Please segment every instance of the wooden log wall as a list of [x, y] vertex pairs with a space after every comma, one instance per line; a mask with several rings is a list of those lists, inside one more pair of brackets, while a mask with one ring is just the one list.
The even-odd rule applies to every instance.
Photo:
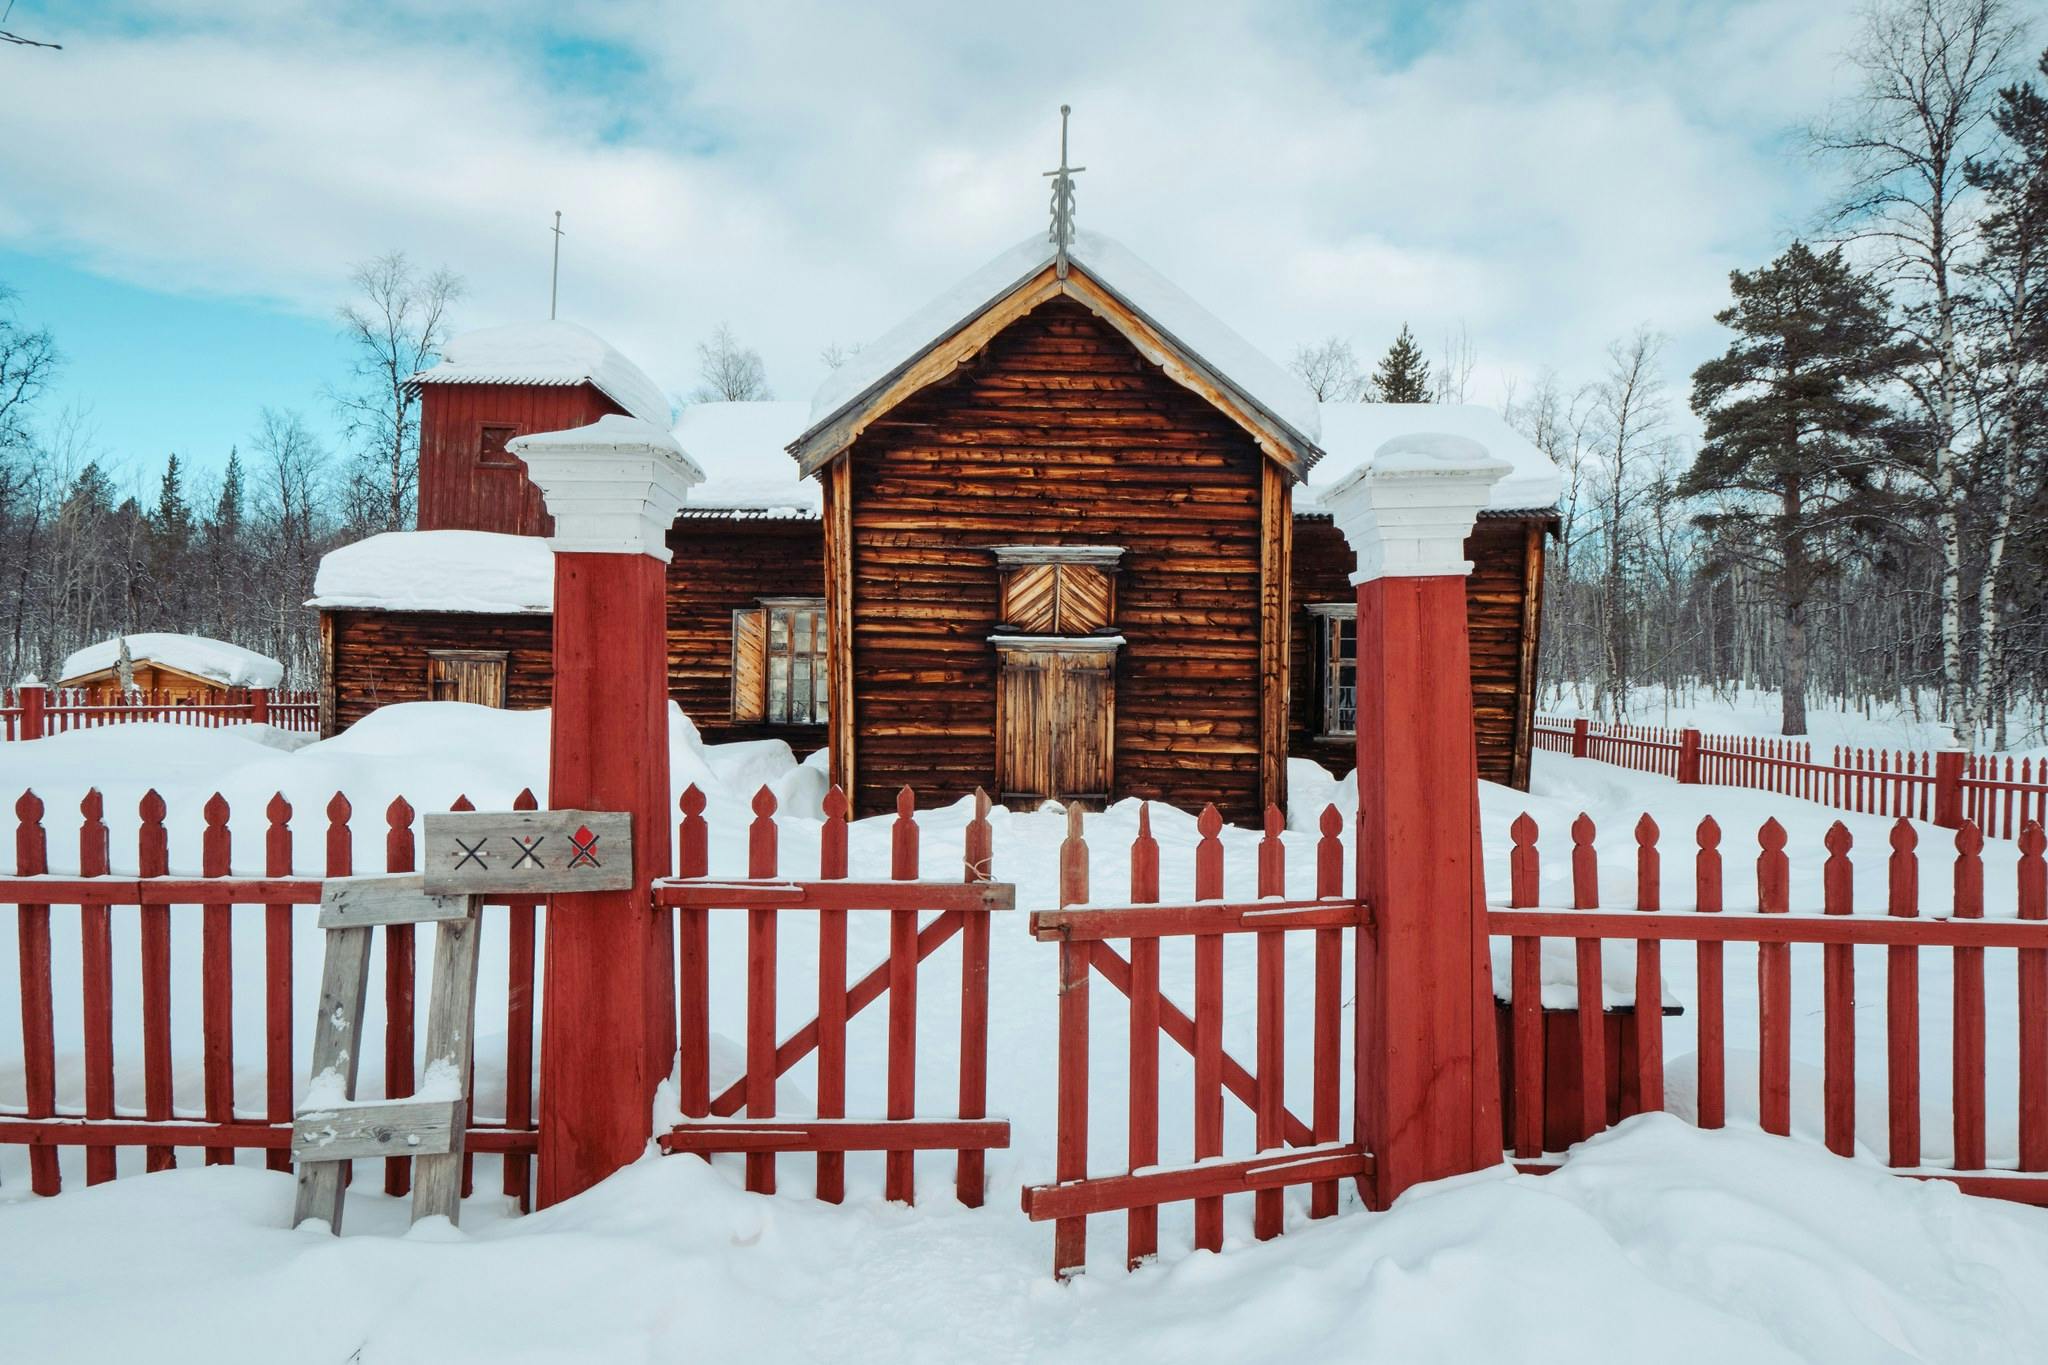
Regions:
[[[1480, 777], [1526, 789], [1533, 703], [1536, 619], [1546, 521], [1540, 518], [1483, 518], [1466, 541], [1465, 554], [1476, 566], [1467, 581], [1467, 603], [1472, 659], [1472, 682]], [[1353, 741], [1321, 739], [1317, 625], [1306, 604], [1354, 601], [1356, 591], [1349, 579], [1357, 561], [1339, 529], [1326, 517], [1302, 517], [1293, 529], [1291, 680], [1288, 734], [1290, 755], [1312, 759], [1341, 774], [1354, 764]]]
[[669, 693], [711, 743], [775, 737], [787, 741], [800, 757], [826, 745], [826, 726], [731, 724], [732, 652], [732, 613], [771, 597], [825, 597], [822, 525], [817, 519], [692, 517], [686, 513], [670, 529], [667, 542], [674, 556], [668, 570], [667, 610]]
[[623, 410], [590, 384], [554, 385], [422, 384], [418, 520], [420, 530], [463, 529], [526, 535], [548, 535], [553, 529], [541, 495], [515, 455], [499, 455], [503, 463], [486, 463], [479, 457], [484, 428], [511, 428], [511, 436], [576, 428]]
[[502, 614], [333, 610], [322, 613], [328, 706], [323, 709], [323, 734], [337, 733], [382, 705], [428, 700], [428, 652], [432, 650], [506, 650], [506, 702], [511, 710], [549, 707], [552, 675], [552, 616], [545, 614]]
[[1212, 801], [1233, 821], [1255, 821], [1261, 809], [1260, 598], [1262, 455], [1246, 433], [1204, 400], [1170, 380], [1078, 302], [1054, 299], [1008, 328], [951, 379], [919, 393], [874, 422], [850, 448], [849, 570], [853, 615], [856, 809], [863, 815], [887, 809], [905, 782], [928, 798], [952, 799], [994, 779], [996, 656], [987, 639], [997, 624], [998, 575], [988, 546], [1022, 543], [1124, 545], [1116, 626], [1126, 639], [1118, 661], [1113, 790], [1190, 807]]

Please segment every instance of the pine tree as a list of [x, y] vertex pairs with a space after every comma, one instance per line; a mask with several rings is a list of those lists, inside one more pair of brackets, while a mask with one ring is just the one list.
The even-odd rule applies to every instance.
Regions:
[[175, 629], [186, 630], [196, 624], [191, 603], [191, 556], [194, 525], [192, 513], [184, 492], [178, 455], [170, 453], [160, 485], [156, 507], [150, 515], [147, 580], [164, 618]]
[[1431, 399], [1429, 364], [1405, 321], [1398, 336], [1381, 360], [1372, 378], [1372, 387], [1382, 403], [1426, 403]]
[[1757, 271], [1730, 273], [1734, 304], [1715, 317], [1738, 334], [1724, 354], [1701, 365], [1694, 375], [1692, 408], [1705, 421], [1705, 441], [1677, 490], [1680, 495], [1717, 498], [1720, 506], [1696, 519], [1716, 540], [1719, 569], [1751, 572], [1772, 590], [1781, 620], [1780, 659], [1783, 734], [1806, 734], [1805, 700], [1808, 678], [1807, 609], [1818, 587], [1842, 569], [1853, 551], [1859, 499], [1868, 485], [1874, 445], [1887, 413], [1875, 389], [1903, 360], [1887, 320], [1884, 298], [1845, 263], [1838, 248], [1821, 257], [1796, 240], [1774, 263]]

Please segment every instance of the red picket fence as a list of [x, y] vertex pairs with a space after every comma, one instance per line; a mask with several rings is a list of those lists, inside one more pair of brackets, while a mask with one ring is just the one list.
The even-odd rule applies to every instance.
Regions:
[[[1633, 1100], [1622, 1112], [1664, 1108], [1661, 947], [1670, 940], [1696, 943], [1698, 1114], [1701, 1127], [1723, 1127], [1726, 1115], [1725, 944], [1758, 944], [1759, 1119], [1765, 1131], [1788, 1135], [1791, 1125], [1792, 946], [1808, 944], [1823, 948], [1824, 1142], [1837, 1154], [1850, 1155], [1856, 1142], [1856, 945], [1884, 945], [1890, 1165], [1903, 1175], [1952, 1179], [1967, 1192], [2048, 1204], [2048, 867], [2041, 824], [2030, 821], [2019, 835], [2017, 920], [1983, 918], [1982, 834], [1968, 822], [1957, 832], [1954, 900], [1947, 915], [1921, 917], [1916, 830], [1901, 817], [1890, 836], [1888, 901], [1884, 915], [1854, 913], [1850, 833], [1838, 821], [1826, 835], [1823, 906], [1817, 911], [1790, 907], [1787, 832], [1773, 819], [1758, 831], [1755, 912], [1725, 910], [1720, 828], [1710, 817], [1696, 831], [1693, 911], [1663, 910], [1660, 831], [1647, 815], [1637, 824], [1636, 908], [1602, 909], [1592, 822], [1582, 815], [1571, 829], [1572, 910], [1538, 908], [1538, 827], [1525, 813], [1512, 827], [1510, 907], [1488, 910], [1490, 933], [1511, 939], [1510, 1148], [1532, 1170], [1555, 1162], [1543, 1145], [1544, 1067], [1540, 942], [1546, 936], [1575, 942], [1577, 1075], [1597, 1078], [1608, 1071], [1600, 963], [1603, 940], [1635, 942]], [[2019, 1097], [2017, 1170], [1990, 1167], [1985, 1150], [1985, 950], [2017, 949]], [[1933, 947], [1953, 953], [1953, 1163], [1926, 1165], [1921, 1150], [1920, 954]], [[1581, 1132], [1603, 1129], [1614, 1115], [1600, 1086], [1579, 1086]]]
[[1706, 735], [1698, 731], [1604, 724], [1580, 718], [1538, 717], [1533, 739], [1538, 748], [1672, 777], [1681, 782], [1735, 786], [1787, 795], [1855, 813], [1900, 816], [1955, 827], [1967, 819], [1989, 838], [2013, 838], [2029, 822], [2048, 822], [2048, 761], [1999, 759], [1995, 756], [1835, 746], [1827, 761], [1816, 760], [1810, 741], [1783, 738]]
[[[1061, 909], [1032, 914], [1033, 937], [1060, 945], [1058, 1116], [1055, 1183], [1025, 1188], [1022, 1208], [1033, 1221], [1054, 1220], [1054, 1274], [1062, 1279], [1085, 1269], [1087, 1215], [1127, 1210], [1126, 1265], [1133, 1268], [1157, 1252], [1159, 1205], [1194, 1200], [1194, 1243], [1199, 1249], [1222, 1249], [1224, 1196], [1254, 1191], [1254, 1233], [1262, 1241], [1282, 1232], [1284, 1188], [1309, 1183], [1311, 1217], [1335, 1214], [1339, 1180], [1366, 1175], [1371, 1159], [1358, 1141], [1340, 1137], [1339, 1101], [1343, 1048], [1341, 983], [1345, 933], [1366, 931], [1365, 907], [1343, 897], [1342, 818], [1333, 806], [1322, 814], [1314, 898], [1287, 901], [1280, 812], [1269, 807], [1258, 855], [1258, 901], [1225, 903], [1222, 821], [1212, 804], [1198, 818], [1194, 904], [1159, 905], [1159, 851], [1144, 807], [1132, 851], [1128, 906], [1089, 906], [1089, 863], [1078, 810], [1072, 808], [1061, 856]], [[1089, 1174], [1090, 1025], [1089, 984], [1097, 973], [1129, 1000], [1128, 1145], [1124, 1167], [1114, 1174]], [[1313, 1069], [1308, 1121], [1286, 1107], [1287, 1026], [1284, 937], [1290, 930], [1315, 933], [1315, 960], [1311, 1022]], [[1222, 1048], [1225, 934], [1256, 935], [1255, 1059], [1249, 1069]], [[1191, 1161], [1162, 1165], [1159, 1148], [1160, 1036], [1177, 1043], [1194, 1062], [1194, 1148]], [[1161, 943], [1173, 938], [1193, 938], [1193, 1009], [1184, 1012], [1160, 987]], [[1225, 1093], [1244, 1103], [1254, 1117], [1253, 1152], [1241, 1158], [1225, 1159]], [[1128, 939], [1128, 958], [1110, 945]]]
[[[863, 882], [847, 879], [848, 800], [836, 786], [827, 794], [817, 881], [788, 880], [781, 871], [775, 797], [764, 785], [752, 802], [747, 880], [709, 880], [706, 799], [694, 784], [683, 794], [678, 878], [654, 883], [654, 902], [678, 912], [681, 1108], [687, 1119], [658, 1140], [667, 1152], [746, 1153], [746, 1187], [753, 1192], [775, 1192], [777, 1152], [815, 1154], [817, 1198], [843, 1201], [845, 1153], [860, 1150], [884, 1151], [886, 1199], [913, 1203], [916, 1151], [954, 1150], [956, 1197], [971, 1208], [983, 1203], [985, 1151], [1009, 1145], [1009, 1123], [986, 1115], [990, 913], [1014, 908], [1013, 887], [989, 881], [992, 837], [986, 793], [977, 793], [960, 882], [918, 881], [919, 833], [912, 790], [900, 791], [891, 840], [891, 881]], [[920, 963], [957, 934], [962, 940], [956, 1118], [919, 1115], [917, 1049]], [[718, 910], [746, 912], [746, 1073], [712, 1095], [710, 1067], [710, 920]], [[777, 1042], [777, 947], [781, 916], [792, 911], [816, 912], [819, 962], [815, 1016]], [[846, 1116], [847, 1022], [885, 993], [888, 997], [885, 1118]], [[888, 958], [848, 985], [848, 913], [889, 915]], [[814, 1051], [818, 1056], [817, 1114], [795, 1118], [777, 1114], [776, 1081]], [[920, 912], [934, 912], [921, 928]]]
[[138, 722], [174, 723], [210, 728], [239, 723], [265, 723], [285, 730], [310, 733], [318, 729], [318, 699], [315, 691], [276, 691], [269, 689], [220, 689], [207, 701], [179, 700], [167, 691], [140, 690], [123, 696], [106, 696], [90, 689], [29, 686], [0, 691], [0, 739], [35, 739], [79, 729]]
[[[142, 797], [134, 874], [113, 875], [103, 801], [95, 791], [80, 804], [78, 876], [50, 875], [44, 804], [31, 791], [17, 801], [16, 875], [0, 878], [0, 901], [16, 910], [26, 1104], [0, 1111], [0, 1143], [29, 1146], [33, 1192], [51, 1196], [60, 1192], [59, 1148], [84, 1148], [88, 1184], [114, 1178], [118, 1148], [145, 1146], [147, 1171], [169, 1168], [178, 1148], [204, 1148], [206, 1164], [232, 1163], [238, 1150], [261, 1150], [270, 1169], [288, 1170], [294, 1095], [302, 1077], [294, 1060], [294, 931], [314, 932], [321, 879], [294, 876], [293, 807], [279, 794], [266, 806], [260, 877], [235, 874], [229, 804], [217, 794], [204, 805], [201, 877], [170, 876], [166, 802], [153, 791]], [[530, 1156], [537, 1148], [532, 1107], [536, 900], [491, 906], [484, 933], [509, 936], [507, 1103], [502, 1120], [478, 1122], [472, 1112], [466, 1152], [504, 1153], [504, 1192], [527, 1202]], [[62, 1002], [83, 1012], [83, 1111], [59, 1112], [52, 907], [77, 907], [82, 969], [81, 998]], [[200, 935], [203, 1108], [197, 1115], [174, 1110], [172, 935], [196, 931]], [[410, 925], [385, 928], [385, 1094], [404, 1097], [414, 1091], [414, 929]], [[140, 1034], [144, 1100], [141, 1112], [117, 1110], [113, 940], [128, 910], [140, 945], [140, 1014], [118, 1021]], [[265, 1037], [262, 1104], [253, 1111], [235, 1088], [236, 1009], [253, 994], [261, 1003]], [[324, 868], [330, 878], [354, 874], [352, 806], [338, 793], [325, 807]], [[260, 991], [238, 990], [232, 968], [236, 924], [261, 909], [265, 969]], [[384, 871], [415, 871], [414, 808], [401, 797], [387, 806]], [[387, 1159], [384, 1189], [395, 1196], [410, 1189], [410, 1161]], [[534, 796], [524, 791], [514, 807], [534, 809]], [[472, 1160], [465, 1156], [464, 1193], [472, 1184]]]

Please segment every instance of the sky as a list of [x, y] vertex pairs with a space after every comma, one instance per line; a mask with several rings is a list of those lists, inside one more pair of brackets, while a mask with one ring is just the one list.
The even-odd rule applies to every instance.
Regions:
[[80, 412], [111, 463], [140, 486], [172, 451], [203, 471], [248, 440], [263, 406], [300, 410], [329, 436], [347, 358], [333, 319], [353, 263], [393, 249], [464, 277], [456, 329], [546, 316], [552, 215], [564, 212], [560, 314], [598, 331], [679, 396], [696, 383], [696, 346], [722, 322], [762, 353], [775, 396], [806, 398], [826, 370], [819, 352], [874, 337], [958, 278], [1046, 223], [1046, 171], [1058, 161], [1058, 105], [1071, 103], [1080, 223], [1118, 238], [1277, 359], [1332, 334], [1371, 360], [1406, 321], [1432, 354], [1461, 328], [1478, 352], [1470, 397], [1496, 403], [1549, 367], [1573, 384], [1593, 377], [1609, 343], [1643, 323], [1669, 336], [1666, 370], [1679, 409], [1691, 368], [1726, 344], [1713, 322], [1731, 268], [1760, 265], [1816, 221], [1828, 172], [1806, 155], [1800, 131], [1846, 92], [1855, 7], [1830, 0], [1435, 0], [1206, 0], [1010, 4], [449, 0], [428, 6], [322, 0], [16, 0], [7, 27], [62, 51], [0, 45], [0, 281], [18, 291], [18, 320], [51, 328], [69, 360], [43, 410]]

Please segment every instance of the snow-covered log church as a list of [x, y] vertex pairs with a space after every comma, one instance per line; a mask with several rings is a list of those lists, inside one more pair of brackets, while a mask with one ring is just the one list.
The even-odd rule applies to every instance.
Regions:
[[809, 402], [691, 403], [675, 416], [665, 389], [591, 331], [564, 320], [496, 326], [461, 336], [422, 374], [418, 531], [378, 535], [328, 554], [318, 574], [324, 731], [330, 733], [384, 704], [442, 697], [516, 708], [548, 705], [551, 679], [551, 519], [509, 442], [525, 434], [631, 420], [667, 430], [703, 475], [668, 534], [668, 692], [710, 741], [782, 737], [800, 753], [828, 749], [831, 773], [864, 815], [888, 808], [906, 783], [932, 802], [986, 788], [1006, 803], [1157, 798], [1253, 822], [1267, 802], [1285, 806], [1289, 757], [1348, 767], [1353, 747], [1354, 558], [1318, 497], [1393, 441], [1446, 434], [1473, 440], [1510, 465], [1466, 545], [1474, 712], [1482, 777], [1527, 785], [1544, 554], [1559, 482], [1552, 464], [1492, 411], [1472, 406], [1317, 402], [1300, 381], [1118, 243], [1065, 222], [1006, 251], [831, 371]]

